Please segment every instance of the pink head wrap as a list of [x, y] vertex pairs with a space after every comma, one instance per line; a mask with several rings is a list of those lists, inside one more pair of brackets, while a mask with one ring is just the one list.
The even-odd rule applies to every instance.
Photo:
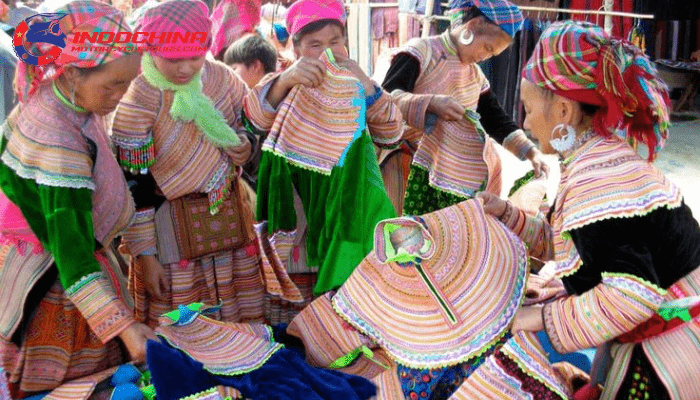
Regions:
[[[135, 31], [145, 33], [146, 42], [152, 47], [151, 54], [169, 59], [182, 59], [201, 56], [207, 53], [212, 43], [212, 36], [211, 32], [212, 22], [209, 16], [209, 10], [206, 4], [198, 0], [170, 0], [148, 10], [140, 21]], [[186, 42], [182, 42], [180, 35], [187, 35], [191, 39]], [[195, 34], [203, 31], [205, 38]], [[151, 34], [151, 32], [158, 33], [159, 37]]]
[[225, 0], [216, 6], [212, 13], [213, 30], [212, 30], [214, 38], [211, 50], [215, 56], [226, 49], [234, 42], [245, 34], [254, 32], [255, 28], [260, 23], [261, 4], [261, 0]]
[[338, 0], [298, 0], [290, 7], [287, 14], [286, 23], [287, 29], [292, 37], [304, 27], [309, 24], [320, 20], [329, 19], [337, 20], [343, 24], [346, 22], [346, 15], [344, 6], [342, 2]]

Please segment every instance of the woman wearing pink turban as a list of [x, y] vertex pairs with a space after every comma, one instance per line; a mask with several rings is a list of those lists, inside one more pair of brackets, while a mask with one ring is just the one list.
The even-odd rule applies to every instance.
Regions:
[[[86, 0], [73, 2], [57, 11], [68, 14], [60, 20], [60, 29], [67, 37], [67, 44], [54, 63], [39, 67], [20, 62], [17, 89], [21, 102], [13, 111], [4, 125], [1, 148], [0, 185], [2, 192], [0, 231], [3, 240], [0, 270], [0, 356], [14, 398], [53, 389], [67, 381], [92, 374], [132, 359], [145, 361], [145, 340], [155, 337], [150, 329], [134, 319], [125, 280], [110, 247], [112, 240], [128, 226], [134, 215], [134, 206], [127, 185], [112, 153], [104, 116], [112, 112], [138, 72], [139, 57], [117, 47], [106, 52], [96, 48], [107, 45], [84, 43], [78, 51], [71, 43], [77, 33], [98, 31], [115, 33], [129, 30], [120, 12], [104, 3]], [[39, 54], [34, 42], [29, 54]], [[129, 354], [122, 351], [121, 340]]]
[[[133, 257], [130, 279], [136, 303], [136, 318], [152, 326], [157, 325], [159, 316], [183, 304], [203, 302], [213, 305], [221, 304], [216, 317], [226, 321], [262, 321], [263, 283], [252, 228], [252, 210], [241, 186], [240, 169], [249, 160], [251, 146], [241, 119], [242, 102], [247, 90], [245, 83], [225, 64], [205, 58], [212, 44], [211, 23], [207, 6], [198, 0], [174, 0], [165, 2], [145, 12], [136, 29], [148, 33], [149, 52], [142, 59], [142, 73], [133, 83], [122, 100], [114, 118], [112, 139], [118, 151], [118, 161], [125, 169], [137, 207], [135, 222], [124, 236], [124, 243]], [[176, 43], [161, 43], [161, 38], [171, 33]], [[218, 237], [204, 240], [210, 232]]]
[[[612, 38], [599, 27], [591, 24], [568, 21], [554, 24], [543, 33], [523, 73], [521, 96], [527, 115], [523, 126], [530, 130], [544, 153], [557, 154], [562, 158], [562, 178], [554, 205], [546, 220], [530, 216], [494, 196], [484, 195], [485, 208], [521, 236], [535, 257], [555, 261], [555, 276], [563, 281], [569, 295], [540, 306], [523, 307], [516, 316], [512, 328], [517, 331], [546, 331], [554, 348], [562, 353], [598, 346], [601, 361], [592, 374], [604, 387], [601, 399], [697, 399], [700, 392], [700, 229], [677, 186], [663, 175], [651, 162], [668, 135], [669, 103], [666, 86], [658, 77], [652, 63], [636, 46]], [[627, 142], [631, 137], [649, 146], [649, 160], [642, 159]]]

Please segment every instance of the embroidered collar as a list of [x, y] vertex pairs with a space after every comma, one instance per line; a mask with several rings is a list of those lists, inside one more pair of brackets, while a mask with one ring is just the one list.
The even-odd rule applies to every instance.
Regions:
[[201, 74], [201, 70], [186, 84], [178, 85], [171, 82], [158, 71], [150, 54], [144, 53], [142, 60], [142, 67], [143, 75], [150, 84], [162, 90], [171, 90], [175, 94], [170, 110], [170, 115], [174, 118], [187, 122], [194, 121], [199, 130], [218, 148], [239, 146], [241, 142], [237, 134], [229, 125], [221, 113], [215, 106], [212, 100], [204, 95]]
[[457, 49], [450, 36], [449, 31], [448, 29], [447, 31], [443, 33], [440, 37], [445, 49], [449, 54], [454, 56], [458, 56], [458, 54]]

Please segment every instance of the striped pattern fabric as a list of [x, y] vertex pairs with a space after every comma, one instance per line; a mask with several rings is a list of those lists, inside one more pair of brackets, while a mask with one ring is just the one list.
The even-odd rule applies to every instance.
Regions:
[[[93, 190], [93, 219], [95, 240], [106, 244], [123, 231], [133, 218], [134, 207], [129, 190], [111, 150], [108, 134], [105, 129], [104, 118], [93, 114], [78, 113], [71, 110], [57, 99], [49, 83], [45, 83], [31, 100], [14, 110], [9, 117], [3, 130], [8, 140], [7, 146], [1, 157], [3, 162], [23, 178], [35, 180], [38, 184], [56, 187], [85, 188]], [[97, 147], [94, 161], [86, 139], [92, 141]]]
[[597, 346], [631, 330], [652, 316], [664, 299], [665, 291], [640, 278], [626, 274], [603, 273], [601, 284], [578, 296], [569, 296], [544, 305], [543, 313], [545, 326], [555, 349], [561, 353], [565, 353]]
[[143, 254], [153, 255], [159, 253], [156, 244], [156, 225], [154, 219], [155, 211], [152, 207], [136, 212], [133, 222], [129, 228], [122, 237], [122, 242], [129, 248], [129, 253], [135, 256]]
[[289, 33], [293, 36], [306, 25], [324, 19], [334, 19], [339, 21], [344, 25], [347, 17], [345, 12], [345, 8], [343, 2], [339, 0], [300, 0], [293, 3], [288, 9], [286, 19], [286, 26]]
[[476, 7], [492, 22], [499, 26], [512, 37], [522, 28], [524, 18], [520, 10], [517, 6], [506, 0], [450, 0], [449, 4], [451, 21], [453, 26], [461, 24], [465, 12], [472, 7]]
[[335, 165], [341, 166], [347, 149], [366, 127], [364, 91], [361, 85], [351, 72], [339, 66], [324, 53], [321, 58], [327, 69], [326, 77], [320, 86], [313, 88], [298, 85], [293, 88], [281, 104], [273, 125], [263, 145], [263, 150], [277, 154], [295, 165], [328, 175]]
[[[159, 187], [168, 199], [175, 199], [190, 193], [210, 193], [210, 200], [224, 191], [231, 178], [233, 166], [227, 155], [210, 143], [207, 139], [197, 128], [194, 122], [183, 122], [172, 118], [168, 111], [171, 107], [174, 95], [170, 90], [160, 90], [149, 84], [143, 76], [139, 76], [132, 83], [128, 91], [122, 99], [114, 117], [112, 139], [118, 151], [118, 158], [121, 165], [128, 168], [133, 164], [150, 165], [148, 169], [155, 179]], [[202, 75], [203, 93], [211, 99], [227, 121], [238, 133], [243, 133], [244, 128], [240, 119], [241, 102], [247, 90], [245, 84], [224, 64], [214, 61], [207, 60], [203, 66]], [[142, 161], [141, 156], [144, 148], [153, 145], [155, 160]]]
[[[115, 287], [104, 272], [96, 272], [86, 276], [66, 290], [66, 294], [76, 306], [87, 321], [95, 335], [105, 343], [119, 334], [134, 321], [131, 309], [127, 308], [124, 302], [115, 292]], [[113, 267], [111, 273], [115, 272]]]
[[199, 302], [211, 304], [221, 304], [220, 309], [211, 315], [218, 320], [236, 322], [262, 322], [264, 287], [260, 272], [260, 265], [257, 253], [248, 254], [245, 248], [233, 251], [226, 251], [202, 257], [198, 259], [163, 265], [168, 286], [162, 298], [156, 298], [149, 295], [146, 289], [143, 269], [136, 267], [140, 264], [132, 264], [129, 280], [129, 289], [134, 297], [135, 305], [134, 317], [139, 321], [153, 327], [158, 326], [159, 316], [181, 305]]
[[[204, 2], [197, 0], [168, 0], [155, 7], [148, 9], [138, 23], [135, 31], [170, 33], [184, 33], [205, 32], [208, 38], [205, 45], [197, 41], [191, 44], [176, 42], [166, 46], [161, 46], [160, 40], [151, 35], [147, 36], [155, 40], [149, 44], [160, 48], [153, 54], [170, 59], [179, 59], [204, 55], [212, 44], [212, 36], [211, 32], [212, 22], [209, 16], [209, 8]], [[161, 48], [167, 48], [173, 50], [165, 50]], [[188, 46], [191, 50], [185, 50]], [[203, 50], [197, 50], [200, 46]]]
[[[571, 398], [573, 390], [570, 386], [549, 363], [545, 352], [536, 335], [530, 332], [520, 332], [512, 336], [494, 355], [489, 356], [485, 362], [468, 378], [450, 398], [450, 400], [466, 400], [479, 398], [508, 400], [513, 399], [559, 399], [566, 400]], [[532, 378], [530, 382], [525, 383], [521, 376], [514, 375], [514, 371], [507, 369], [501, 360], [506, 360], [517, 365], [520, 374]], [[533, 392], [532, 381], [537, 385], [537, 392]]]
[[[367, 256], [333, 298], [333, 308], [353, 326], [380, 344], [395, 361], [414, 368], [427, 368], [454, 365], [481, 353], [506, 332], [523, 295], [527, 265], [525, 249], [520, 241], [493, 218], [485, 215], [479, 201], [467, 201], [423, 216], [426, 228], [435, 246], [434, 255], [421, 263], [420, 269], [414, 264], [383, 263], [376, 249]], [[384, 236], [384, 226], [394, 220], [386, 220], [378, 225], [375, 235], [380, 242]], [[475, 297], [483, 300], [474, 303]]]
[[495, 146], [495, 141], [486, 135], [477, 120], [476, 128], [481, 130], [480, 134], [476, 133], [474, 122], [465, 119], [458, 121], [447, 121], [439, 119], [433, 132], [424, 135], [414, 156], [413, 163], [428, 171], [429, 181], [431, 186], [466, 199], [471, 198], [479, 191], [486, 181], [486, 190], [495, 194], [500, 194], [501, 188], [501, 161]]
[[53, 390], [42, 399], [44, 400], [87, 400], [93, 393], [98, 385], [112, 376], [118, 367], [114, 367], [98, 372], [92, 375], [69, 382], [68, 382]]
[[306, 353], [306, 360], [310, 365], [323, 368], [330, 368], [331, 363], [363, 346], [370, 348], [374, 354], [374, 362], [361, 354], [352, 364], [341, 370], [343, 372], [371, 379], [386, 370], [379, 364], [389, 365], [394, 362], [365, 335], [349, 326], [334, 310], [331, 301], [332, 295], [328, 293], [315, 300], [295, 317], [287, 328], [287, 333], [303, 340]]
[[[33, 244], [27, 243], [23, 252], [17, 245], [4, 244], [1, 251], [3, 255], [0, 272], [0, 304], [24, 304], [31, 289], [37, 281], [53, 264], [53, 259], [49, 252], [35, 252]], [[23, 316], [23, 307], [0, 307], [0, 339], [9, 341], [20, 323]]]
[[563, 168], [559, 191], [556, 200], [555, 211], [552, 216], [553, 243], [557, 265], [555, 270], [558, 277], [569, 275], [578, 270], [582, 262], [570, 238], [566, 232], [606, 218], [644, 215], [660, 207], [674, 208], [680, 206], [682, 198], [679, 188], [667, 178], [653, 165], [640, 158], [628, 144], [614, 136], [606, 139], [598, 137], [588, 142], [573, 154], [570, 163]]
[[205, 370], [217, 375], [238, 375], [247, 373], [260, 367], [277, 351], [284, 347], [272, 339], [271, 328], [261, 324], [241, 324], [220, 322], [200, 315], [188, 324], [180, 324], [164, 325], [157, 328], [155, 332], [172, 346], [179, 349], [195, 360], [202, 363]]
[[662, 147], [667, 137], [670, 118], [668, 90], [665, 83], [658, 78], [655, 66], [639, 48], [627, 42], [612, 38], [600, 27], [587, 22], [564, 21], [553, 24], [543, 32], [523, 72], [523, 77], [540, 87], [580, 102], [602, 106], [593, 119], [594, 130], [600, 135], [609, 136], [611, 131], [617, 128], [623, 129], [626, 135], [644, 143], [650, 148], [649, 159], [653, 160], [654, 156]]

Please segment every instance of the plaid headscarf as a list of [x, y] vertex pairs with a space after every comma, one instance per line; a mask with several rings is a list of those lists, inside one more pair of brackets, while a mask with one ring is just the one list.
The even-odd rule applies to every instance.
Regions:
[[203, 2], [198, 0], [168, 0], [146, 11], [135, 30], [143, 32], [182, 33], [204, 32], [208, 35], [205, 43], [196, 42], [192, 43], [161, 43], [159, 38], [150, 43], [150, 35], [146, 36], [149, 45], [161, 48], [155, 51], [150, 53], [167, 59], [181, 59], [200, 56], [206, 54], [212, 44], [212, 37], [211, 33], [212, 23], [207, 5]]
[[255, 28], [260, 22], [261, 0], [224, 0], [216, 6], [212, 13], [212, 17], [213, 27], [212, 31], [213, 35], [212, 54], [217, 55], [229, 47], [234, 42], [245, 34], [254, 32]]
[[658, 77], [655, 67], [639, 48], [625, 41], [614, 39], [598, 26], [586, 22], [564, 21], [555, 23], [543, 32], [523, 72], [524, 78], [540, 87], [572, 100], [601, 107], [593, 121], [595, 133], [607, 136], [613, 130], [622, 129], [630, 136], [646, 144], [650, 148], [649, 160], [653, 159], [668, 136], [670, 102], [665, 84]]
[[288, 10], [286, 20], [287, 31], [293, 36], [308, 24], [321, 20], [328, 19], [334, 19], [339, 21], [344, 25], [346, 20], [346, 15], [343, 2], [339, 0], [296, 0]]
[[497, 25], [513, 38], [517, 32], [521, 30], [524, 21], [521, 11], [517, 6], [506, 0], [450, 0], [449, 6], [452, 26], [457, 26], [462, 24], [464, 14], [473, 7], [477, 7], [490, 21]]
[[[80, 68], [92, 68], [109, 62], [132, 52], [119, 44], [112, 43], [110, 51], [97, 50], [110, 45], [103, 43], [91, 43], [87, 40], [79, 45], [74, 45], [76, 34], [80, 32], [111, 32], [116, 33], [122, 31], [131, 32], [125, 21], [122, 13], [113, 7], [102, 2], [93, 0], [77, 0], [57, 9], [55, 14], [68, 14], [59, 21], [60, 30], [66, 35], [66, 45], [54, 62], [41, 67], [28, 64], [23, 62], [18, 66], [17, 79], [17, 93], [20, 101], [24, 101], [36, 91], [42, 81], [46, 78], [56, 79], [62, 74], [65, 66], [74, 66]], [[45, 52], [46, 45], [41, 43], [33, 43], [29, 51], [34, 54]]]

